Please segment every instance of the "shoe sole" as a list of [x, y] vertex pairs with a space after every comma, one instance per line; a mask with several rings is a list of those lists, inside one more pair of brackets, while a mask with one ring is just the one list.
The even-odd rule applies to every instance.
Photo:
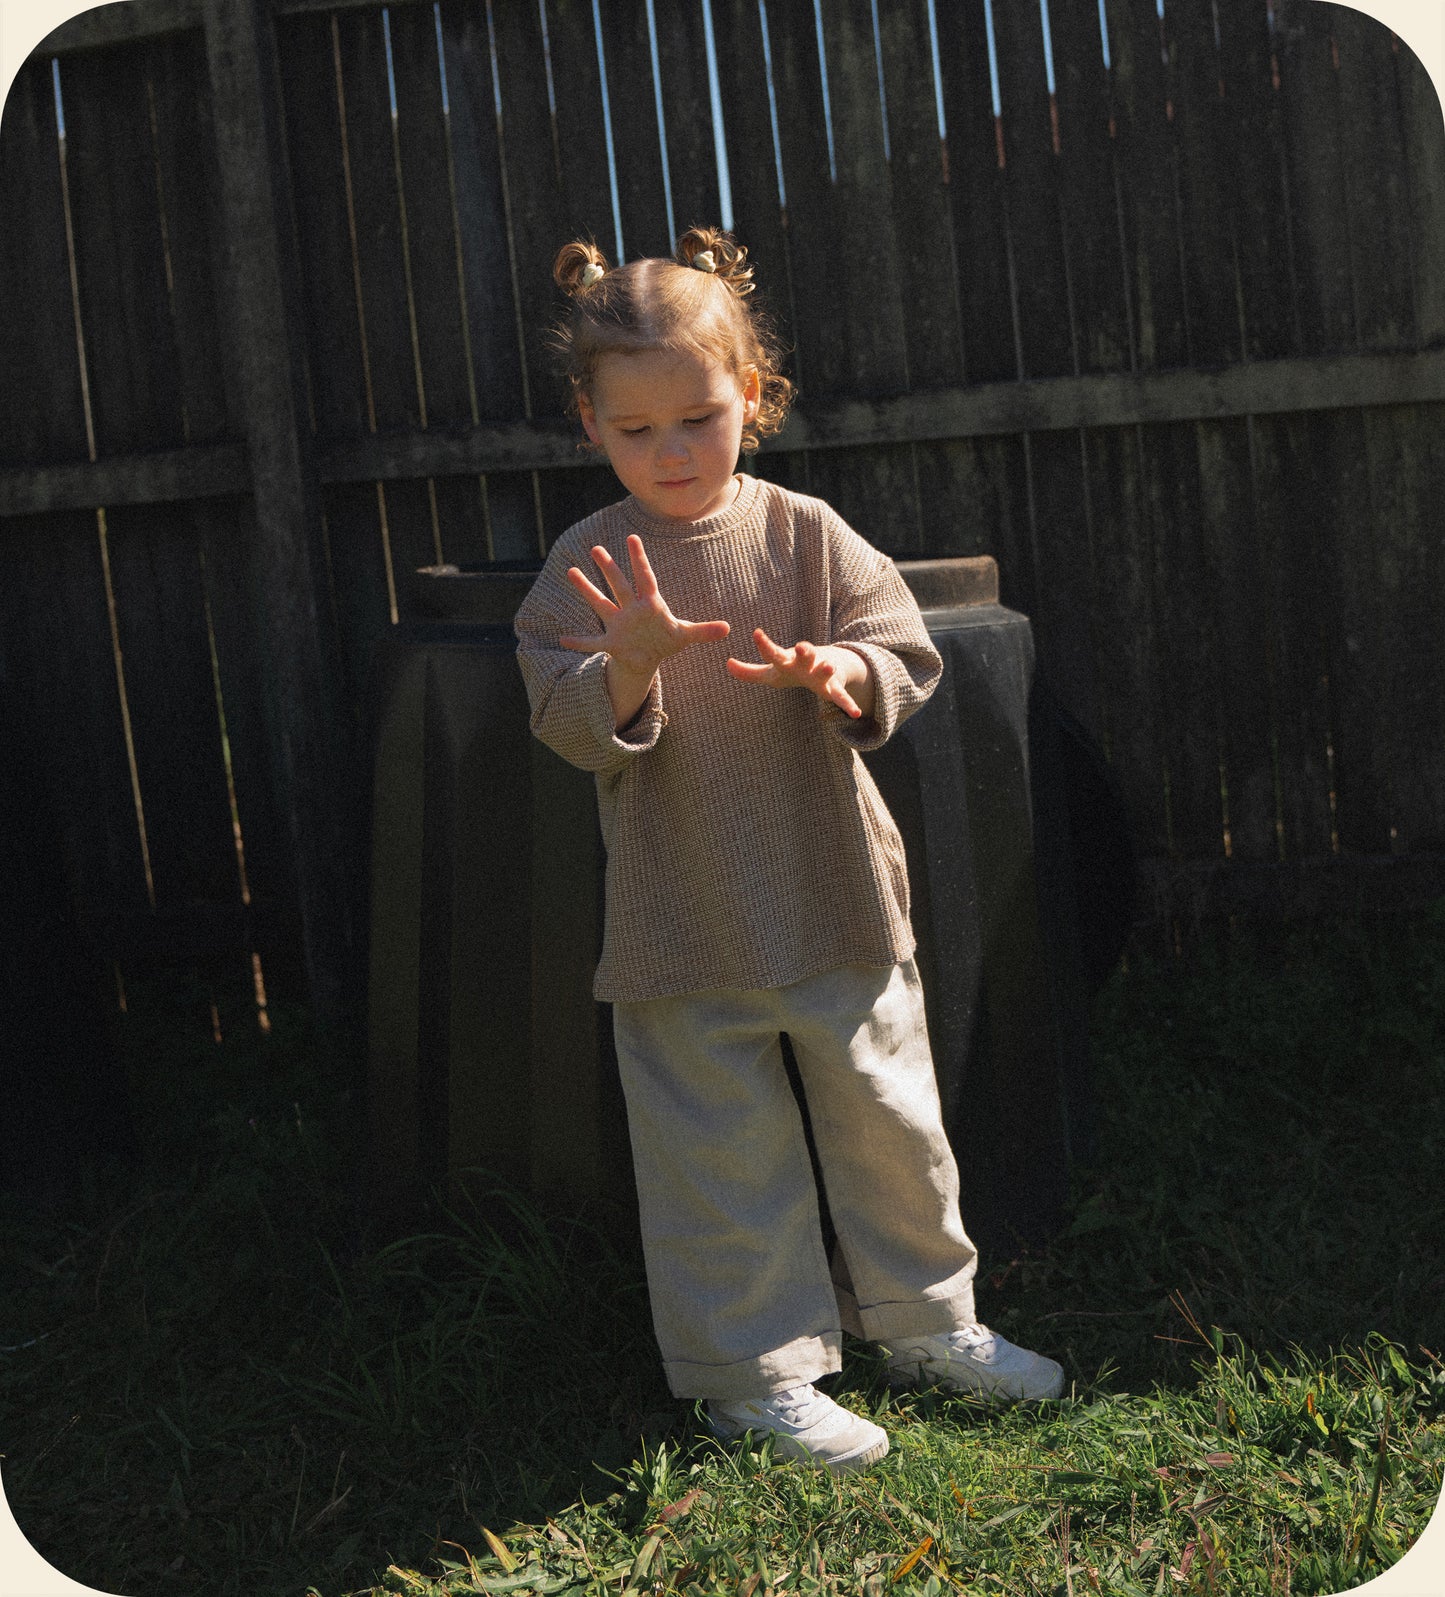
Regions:
[[887, 1455], [890, 1449], [890, 1442], [886, 1434], [860, 1451], [837, 1458], [830, 1458], [807, 1449], [802, 1443], [784, 1433], [764, 1430], [752, 1430], [729, 1433], [722, 1430], [709, 1419], [709, 1430], [716, 1439], [726, 1442], [739, 1442], [750, 1436], [760, 1440], [766, 1436], [774, 1437], [774, 1457], [803, 1463], [839, 1474], [855, 1472], [869, 1467]]

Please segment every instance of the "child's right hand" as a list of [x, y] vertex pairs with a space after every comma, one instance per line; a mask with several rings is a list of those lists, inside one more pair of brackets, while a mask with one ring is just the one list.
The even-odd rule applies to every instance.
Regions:
[[626, 539], [633, 577], [631, 584], [604, 546], [596, 546], [590, 551], [613, 596], [610, 600], [577, 566], [569, 568], [566, 575], [600, 620], [603, 629], [599, 635], [561, 635], [560, 646], [588, 654], [604, 652], [609, 655], [608, 686], [618, 727], [625, 725], [642, 706], [660, 662], [696, 643], [726, 638], [730, 629], [726, 620], [691, 622], [674, 617], [662, 596], [640, 538], [634, 534]]

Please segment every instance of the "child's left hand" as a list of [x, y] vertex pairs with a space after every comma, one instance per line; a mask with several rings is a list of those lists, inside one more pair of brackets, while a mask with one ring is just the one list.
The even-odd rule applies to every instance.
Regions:
[[871, 713], [873, 700], [873, 683], [870, 665], [857, 651], [834, 646], [816, 646], [804, 640], [787, 649], [780, 647], [759, 627], [752, 633], [764, 663], [755, 664], [728, 657], [726, 667], [735, 678], [779, 688], [802, 687], [824, 700], [836, 704], [855, 720]]

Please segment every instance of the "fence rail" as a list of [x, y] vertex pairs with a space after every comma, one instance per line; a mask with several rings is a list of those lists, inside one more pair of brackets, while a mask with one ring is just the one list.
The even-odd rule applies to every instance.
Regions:
[[682, 226], [731, 213], [790, 347], [801, 400], [788, 429], [756, 458], [759, 473], [828, 498], [875, 543], [898, 555], [994, 554], [1056, 692], [1109, 751], [1166, 916], [1199, 904], [1312, 908], [1435, 891], [1445, 843], [1445, 657], [1436, 617], [1445, 564], [1434, 511], [1445, 491], [1445, 130], [1430, 81], [1408, 50], [1368, 17], [1313, 0], [1058, 0], [1035, 3], [813, 0], [406, 0], [131, 0], [73, 18], [39, 47], [14, 84], [0, 124], [0, 213], [26, 220], [0, 238], [0, 325], [11, 376], [0, 395], [0, 686], [13, 696], [55, 809], [57, 841], [78, 908], [107, 927], [191, 927], [174, 946], [298, 918], [322, 1005], [357, 961], [366, 682], [374, 644], [405, 610], [407, 566], [534, 557], [571, 521], [617, 494], [609, 472], [577, 454], [542, 340], [557, 308], [548, 265], [562, 239], [591, 232], [612, 256], [665, 252]]

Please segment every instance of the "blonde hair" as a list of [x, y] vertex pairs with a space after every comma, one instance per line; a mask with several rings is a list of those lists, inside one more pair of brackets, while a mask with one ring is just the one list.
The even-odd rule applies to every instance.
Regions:
[[[678, 239], [672, 259], [645, 257], [612, 269], [594, 241], [574, 241], [563, 246], [555, 259], [552, 276], [571, 299], [567, 316], [553, 328], [549, 344], [570, 387], [569, 413], [578, 414], [578, 399], [591, 391], [602, 356], [653, 350], [686, 351], [719, 363], [739, 379], [750, 365], [759, 373], [759, 401], [755, 417], [743, 425], [742, 449], [755, 451], [761, 438], [781, 430], [794, 394], [794, 386], [780, 371], [783, 355], [770, 318], [748, 299], [754, 288], [746, 248], [720, 228], [692, 227]], [[712, 270], [692, 265], [705, 251], [711, 255]]]

